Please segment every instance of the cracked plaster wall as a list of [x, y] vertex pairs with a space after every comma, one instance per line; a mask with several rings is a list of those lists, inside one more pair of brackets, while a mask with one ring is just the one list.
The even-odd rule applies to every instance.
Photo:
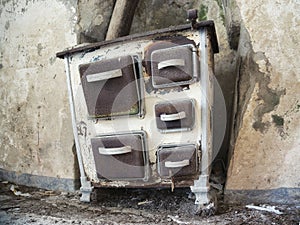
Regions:
[[300, 188], [300, 161], [300, 74], [298, 53], [300, 49], [299, 45], [300, 41], [299, 33], [300, 27], [300, 1], [289, 1], [283, 2], [268, 0], [263, 2], [254, 0], [245, 2], [240, 0], [234, 2], [240, 13], [241, 25], [240, 37], [238, 49], [239, 60], [237, 88], [237, 111], [235, 117], [235, 124], [233, 148], [227, 180], [226, 190], [261, 190], [281, 188]]

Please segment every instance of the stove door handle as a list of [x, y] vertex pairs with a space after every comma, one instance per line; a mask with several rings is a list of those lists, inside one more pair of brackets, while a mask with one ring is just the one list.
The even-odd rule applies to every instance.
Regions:
[[187, 158], [186, 160], [178, 161], [166, 161], [165, 163], [165, 167], [168, 168], [176, 168], [188, 166], [190, 165], [190, 162]]
[[166, 121], [164, 122], [179, 120], [186, 118], [186, 113], [183, 111], [173, 114], [161, 114], [160, 117], [161, 121]]
[[163, 61], [159, 63], [158, 64], [158, 70], [165, 69], [163, 68], [174, 66], [185, 66], [185, 62], [184, 59], [170, 59], [168, 60]]
[[99, 81], [106, 80], [114, 78], [121, 77], [122, 75], [122, 70], [120, 69], [114, 69], [116, 70], [112, 70], [99, 73], [90, 74], [86, 76], [87, 82], [95, 82]]
[[123, 154], [130, 153], [132, 150], [130, 146], [125, 146], [121, 147], [113, 148], [109, 148], [99, 147], [98, 149], [99, 153], [103, 155], [118, 155]]

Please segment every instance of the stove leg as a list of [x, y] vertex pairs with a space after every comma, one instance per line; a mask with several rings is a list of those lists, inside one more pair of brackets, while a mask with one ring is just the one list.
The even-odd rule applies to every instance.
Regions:
[[194, 180], [194, 186], [190, 187], [192, 192], [194, 193], [196, 198], [195, 203], [195, 212], [193, 212], [197, 215], [210, 216], [215, 214], [217, 207], [217, 199], [215, 193], [210, 192], [210, 186], [208, 181], [209, 177], [206, 175], [201, 175], [198, 180]]
[[88, 181], [86, 177], [81, 177], [81, 189], [80, 187], [81, 194], [80, 201], [83, 202], [90, 202], [91, 200], [91, 194], [94, 188], [91, 184], [92, 183]]

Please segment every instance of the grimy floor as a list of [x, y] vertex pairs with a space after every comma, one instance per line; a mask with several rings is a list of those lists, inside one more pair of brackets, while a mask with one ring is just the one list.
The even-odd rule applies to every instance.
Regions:
[[[96, 189], [92, 202], [88, 204], [79, 202], [80, 193], [71, 193], [55, 192], [15, 185], [5, 181], [0, 181], [0, 224], [15, 224], [19, 225], [28, 224], [101, 224], [204, 224], [215, 224], [219, 225], [228, 224], [285, 224], [287, 225], [300, 224], [300, 205], [275, 205], [274, 212], [248, 208], [244, 205], [227, 205], [219, 201], [219, 210], [215, 216], [207, 217], [201, 217], [193, 215], [193, 197], [190, 193], [189, 189], [175, 189], [174, 193], [167, 189], [160, 190], [154, 189]], [[262, 208], [267, 208], [267, 205], [258, 205]]]

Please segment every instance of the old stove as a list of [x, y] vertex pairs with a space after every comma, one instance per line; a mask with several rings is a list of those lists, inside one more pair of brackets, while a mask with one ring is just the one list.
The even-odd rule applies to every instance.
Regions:
[[198, 23], [194, 21], [192, 25], [185, 25], [119, 38], [114, 40], [74, 47], [58, 53], [57, 56], [65, 59], [67, 79], [74, 135], [81, 176], [81, 200], [89, 202], [93, 187], [133, 187], [137, 188], [158, 187], [169, 187], [173, 189], [179, 187], [191, 187], [192, 192], [196, 194], [196, 204], [203, 206], [214, 204], [209, 193], [209, 181], [213, 134], [212, 129], [214, 53], [218, 53], [218, 45], [213, 21], [203, 21]]

